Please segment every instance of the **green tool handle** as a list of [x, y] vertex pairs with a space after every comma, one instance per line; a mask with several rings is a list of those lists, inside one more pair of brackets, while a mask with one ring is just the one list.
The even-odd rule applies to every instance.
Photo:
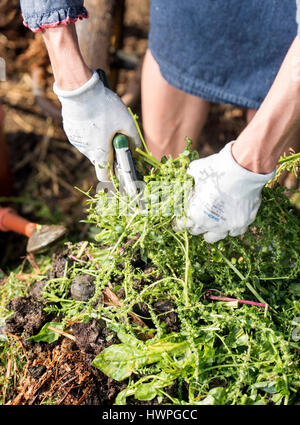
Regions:
[[113, 139], [113, 145], [116, 150], [119, 149], [125, 148], [129, 149], [129, 142], [127, 136], [126, 136], [123, 134], [119, 133], [115, 135]]
[[105, 71], [99, 68], [95, 71], [98, 73], [100, 79], [103, 83], [106, 88], [110, 89], [110, 87], [108, 79], [106, 74]]

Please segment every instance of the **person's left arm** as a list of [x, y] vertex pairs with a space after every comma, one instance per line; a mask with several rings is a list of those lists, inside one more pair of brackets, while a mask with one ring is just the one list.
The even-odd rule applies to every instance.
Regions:
[[[192, 162], [187, 172], [194, 177], [195, 183], [194, 192], [188, 206], [186, 227], [193, 234], [203, 234], [206, 242], [215, 242], [229, 235], [234, 236], [244, 233], [255, 218], [261, 202], [261, 191], [264, 186], [274, 174], [274, 170], [281, 153], [287, 150], [300, 125], [300, 39], [297, 35], [286, 56], [275, 80], [267, 96], [252, 120], [235, 141], [228, 144], [217, 154]], [[181, 227], [185, 226], [184, 220], [180, 220]]]

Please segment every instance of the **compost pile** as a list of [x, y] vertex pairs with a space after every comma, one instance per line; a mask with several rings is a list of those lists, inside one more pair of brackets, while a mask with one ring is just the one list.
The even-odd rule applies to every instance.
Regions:
[[[2, 300], [1, 371], [2, 403], [11, 404], [294, 404], [299, 402], [300, 383], [299, 352], [296, 323], [300, 315], [299, 286], [300, 267], [299, 220], [281, 186], [264, 188], [262, 205], [255, 221], [243, 236], [224, 240], [212, 245], [206, 243], [201, 236], [193, 236], [184, 230], [178, 232], [174, 225], [174, 214], [166, 214], [165, 200], [147, 189], [155, 182], [171, 184], [178, 182], [174, 202], [181, 198], [184, 183], [191, 180], [186, 173], [187, 165], [198, 155], [187, 146], [186, 150], [176, 159], [157, 161], [148, 153], [141, 150], [137, 165], [147, 186], [143, 196], [155, 206], [157, 214], [143, 214], [136, 200], [128, 200], [118, 189], [118, 181], [112, 177], [116, 190], [114, 194], [103, 191], [96, 194], [86, 193], [88, 205], [87, 219], [93, 239], [73, 243], [65, 241], [51, 258], [47, 255], [28, 256], [23, 265], [8, 276], [2, 275], [0, 294]], [[119, 207], [115, 213], [115, 201]]]

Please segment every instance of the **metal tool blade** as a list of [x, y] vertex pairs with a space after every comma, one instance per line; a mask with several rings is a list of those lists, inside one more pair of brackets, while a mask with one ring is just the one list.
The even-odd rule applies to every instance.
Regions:
[[49, 245], [60, 238], [65, 234], [67, 230], [65, 226], [61, 225], [37, 225], [37, 227], [33, 229], [32, 233], [28, 240], [27, 247], [27, 252], [35, 252]]

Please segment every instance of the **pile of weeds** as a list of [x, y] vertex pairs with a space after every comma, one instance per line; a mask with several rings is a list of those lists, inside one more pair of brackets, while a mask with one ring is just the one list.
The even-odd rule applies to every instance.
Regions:
[[[265, 187], [261, 206], [255, 221], [244, 235], [235, 238], [229, 237], [215, 244], [207, 244], [201, 236], [192, 236], [186, 230], [178, 231], [174, 225], [174, 210], [169, 213], [166, 200], [153, 191], [153, 183], [176, 185], [176, 189], [173, 193], [173, 206], [186, 195], [185, 189], [193, 180], [185, 174], [189, 163], [198, 156], [188, 147], [177, 159], [163, 159], [159, 163], [147, 152], [139, 152], [138, 168], [143, 175], [144, 186], [143, 201], [151, 205], [156, 214], [144, 214], [139, 197], [129, 201], [119, 190], [117, 181], [113, 176], [114, 192], [101, 191], [94, 196], [87, 192], [88, 211], [87, 220], [95, 241], [68, 242], [60, 272], [55, 274], [48, 257], [35, 258], [40, 268], [40, 273], [33, 274], [30, 283], [38, 284], [44, 317], [39, 329], [19, 330], [20, 336], [33, 346], [37, 344], [56, 344], [68, 337], [83, 351], [88, 351], [89, 373], [99, 373], [119, 385], [110, 402], [117, 404], [144, 403], [183, 404], [295, 404], [299, 402], [300, 389], [298, 320], [300, 322], [299, 282], [300, 272], [299, 219], [282, 187]], [[92, 322], [102, 326], [101, 337], [81, 347], [76, 326], [88, 326]], [[6, 290], [6, 300], [14, 298], [18, 289], [18, 273], [12, 273], [1, 287], [2, 296]], [[1, 367], [6, 369], [13, 340], [3, 337]], [[1, 309], [7, 325], [15, 323], [11, 303]], [[31, 286], [27, 283], [22, 297], [32, 297]]]

